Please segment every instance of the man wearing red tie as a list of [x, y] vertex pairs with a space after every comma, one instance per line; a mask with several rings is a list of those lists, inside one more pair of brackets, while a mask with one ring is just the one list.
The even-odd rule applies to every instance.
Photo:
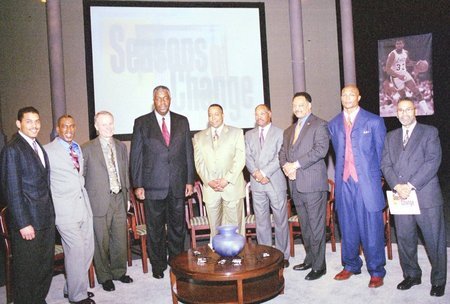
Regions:
[[[131, 169], [131, 182], [137, 199], [144, 200], [147, 226], [147, 248], [154, 278], [161, 280], [164, 276], [164, 271], [168, 266], [167, 252], [169, 256], [169, 260], [184, 250], [185, 224], [185, 211], [184, 206], [185, 196], [190, 196], [193, 192], [195, 174], [192, 143], [188, 121], [186, 117], [170, 111], [171, 97], [169, 88], [163, 86], [157, 86], [153, 91], [154, 111], [136, 119], [134, 123], [130, 157]], [[167, 224], [167, 243], [165, 225]]]
[[361, 98], [358, 88], [354, 85], [347, 85], [341, 91], [341, 101], [344, 110], [334, 118], [328, 124], [336, 156], [335, 179], [335, 197], [336, 207], [342, 238], [342, 262], [345, 268], [335, 276], [335, 280], [348, 280], [352, 275], [361, 274], [362, 261], [359, 255], [360, 244], [363, 250], [368, 270], [370, 274], [369, 288], [376, 288], [383, 285], [383, 279], [386, 273], [385, 266], [383, 210], [385, 206], [385, 201], [381, 185], [381, 161], [386, 129], [382, 118], [363, 109], [358, 105]]

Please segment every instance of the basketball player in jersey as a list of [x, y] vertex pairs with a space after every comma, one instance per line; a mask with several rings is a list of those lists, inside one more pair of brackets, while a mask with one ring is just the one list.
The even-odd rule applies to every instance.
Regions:
[[414, 95], [414, 99], [418, 101], [418, 104], [422, 111], [424, 115], [434, 114], [432, 110], [430, 110], [422, 94], [417, 87], [413, 77], [407, 70], [407, 66], [413, 66], [418, 62], [410, 60], [408, 53], [408, 51], [404, 49], [404, 39], [397, 39], [395, 45], [395, 49], [389, 53], [388, 58], [386, 64], [386, 73], [390, 76], [390, 80], [401, 96], [401, 97], [405, 97], [405, 87], [409, 89]]

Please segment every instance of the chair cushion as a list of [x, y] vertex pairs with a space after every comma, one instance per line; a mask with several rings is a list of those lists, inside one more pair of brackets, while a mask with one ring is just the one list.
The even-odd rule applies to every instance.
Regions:
[[[256, 222], [256, 218], [255, 214], [251, 214], [247, 216], [246, 215], [245, 222], [247, 224], [255, 224]], [[270, 219], [272, 224], [274, 223], [273, 214], [270, 214]]]
[[246, 216], [245, 221], [246, 224], [255, 224], [256, 222], [256, 218], [254, 214], [249, 214], [251, 215]]
[[199, 217], [194, 217], [190, 220], [191, 226], [195, 227], [196, 226], [209, 226], [209, 222], [207, 216], [197, 216]]
[[146, 235], [147, 235], [146, 229], [146, 225], [137, 225], [136, 227], [136, 231], [137, 235], [141, 236]]
[[56, 255], [60, 254], [64, 252], [63, 250], [63, 246], [61, 245], [56, 244], [55, 246], [54, 255]]
[[295, 215], [291, 216], [288, 220], [288, 222], [293, 222], [298, 223], [298, 215]]

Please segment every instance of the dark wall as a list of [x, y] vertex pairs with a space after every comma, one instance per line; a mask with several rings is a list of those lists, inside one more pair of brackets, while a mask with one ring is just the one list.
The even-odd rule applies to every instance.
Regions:
[[[397, 0], [357, 1], [352, 1], [353, 11], [356, 69], [357, 84], [365, 101], [361, 105], [373, 113], [379, 113], [378, 90], [378, 40], [383, 39], [428, 33], [432, 33], [433, 73], [435, 114], [431, 116], [421, 116], [417, 118], [419, 122], [436, 126], [439, 130], [443, 153], [443, 161], [440, 169], [441, 173], [450, 172], [450, 125], [449, 121], [450, 115], [450, 9], [449, 0]], [[394, 117], [385, 119], [386, 127], [390, 130], [400, 127], [398, 120]], [[339, 0], [335, 3], [339, 8]]]

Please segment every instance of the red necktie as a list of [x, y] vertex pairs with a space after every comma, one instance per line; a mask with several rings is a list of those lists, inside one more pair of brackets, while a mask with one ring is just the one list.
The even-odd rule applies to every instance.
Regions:
[[163, 116], [162, 121], [162, 134], [165, 142], [167, 146], [169, 146], [170, 140], [170, 135], [168, 131], [167, 126], [165, 122], [165, 118]]

